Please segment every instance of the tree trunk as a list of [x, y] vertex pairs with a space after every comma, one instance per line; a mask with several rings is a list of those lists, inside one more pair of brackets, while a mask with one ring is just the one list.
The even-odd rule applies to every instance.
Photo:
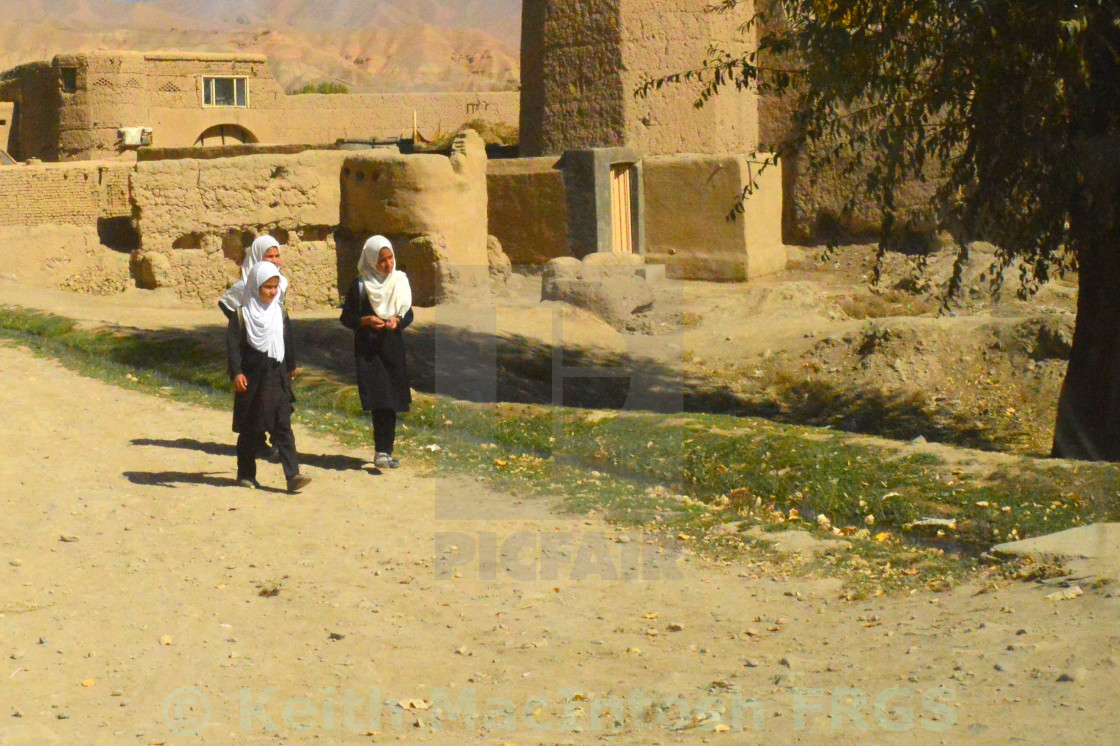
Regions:
[[1114, 136], [1083, 143], [1082, 165], [1086, 177], [1076, 215], [1071, 215], [1071, 226], [1079, 247], [1079, 288], [1076, 325], [1067, 373], [1061, 389], [1052, 453], [1056, 457], [1090, 460], [1120, 461], [1120, 209], [1117, 166], [1120, 156]]

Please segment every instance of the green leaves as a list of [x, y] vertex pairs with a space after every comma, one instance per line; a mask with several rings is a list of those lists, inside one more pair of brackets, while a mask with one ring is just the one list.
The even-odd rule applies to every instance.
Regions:
[[[781, 142], [768, 144], [782, 156], [806, 158], [812, 169], [846, 174], [861, 183], [847, 206], [877, 204], [886, 233], [907, 226], [950, 230], [963, 241], [982, 237], [1004, 248], [1005, 267], [1022, 257], [1033, 270], [1021, 279], [1028, 293], [1055, 267], [1068, 267], [1092, 239], [1080, 233], [1070, 219], [1079, 203], [1084, 180], [1074, 148], [1084, 132], [1120, 127], [1120, 88], [1114, 74], [1120, 53], [1117, 3], [1064, 0], [769, 0], [743, 29], [757, 35], [756, 49], [745, 55], [712, 48], [698, 68], [645, 81], [639, 96], [666, 85], [700, 83], [695, 103], [702, 107], [715, 96], [747, 88], [793, 101], [792, 126]], [[896, 196], [906, 183], [930, 179], [936, 186], [925, 203], [900, 204]], [[718, 15], [740, 6], [739, 0], [725, 0], [708, 8]]]

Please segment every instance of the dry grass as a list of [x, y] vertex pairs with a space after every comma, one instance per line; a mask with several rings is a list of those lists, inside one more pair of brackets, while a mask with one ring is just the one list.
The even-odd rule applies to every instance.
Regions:
[[519, 144], [519, 130], [517, 126], [480, 119], [474, 119], [465, 123], [455, 132], [437, 135], [432, 142], [424, 144], [418, 143], [416, 149], [420, 151], [441, 151], [450, 148], [453, 140], [461, 132], [467, 129], [471, 129], [478, 133], [486, 145], [513, 146]]
[[935, 313], [938, 307], [936, 303], [928, 297], [914, 295], [898, 290], [860, 292], [837, 302], [841, 310], [852, 319], [885, 318], [903, 316], [919, 316]]

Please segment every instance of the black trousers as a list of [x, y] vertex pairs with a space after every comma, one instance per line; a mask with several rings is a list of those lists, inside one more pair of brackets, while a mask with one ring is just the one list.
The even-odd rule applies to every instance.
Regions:
[[379, 453], [392, 454], [395, 440], [396, 412], [390, 409], [376, 409], [371, 411], [372, 423], [374, 432], [375, 450]]
[[[236, 449], [237, 455], [237, 479], [256, 479], [256, 460], [264, 442], [264, 432], [241, 432], [238, 436]], [[279, 425], [270, 432], [272, 443], [278, 450], [281, 464], [286, 478], [290, 479], [299, 474], [298, 457], [295, 446], [294, 434], [289, 424]]]

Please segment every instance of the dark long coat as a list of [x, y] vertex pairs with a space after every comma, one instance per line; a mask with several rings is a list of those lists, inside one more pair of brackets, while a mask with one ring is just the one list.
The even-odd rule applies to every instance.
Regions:
[[285, 360], [280, 362], [257, 350], [248, 343], [241, 322], [240, 314], [235, 313], [230, 318], [226, 332], [228, 372], [231, 381], [239, 374], [245, 374], [248, 384], [247, 392], [234, 395], [233, 432], [273, 432], [278, 424], [289, 424], [295, 400], [289, 375], [296, 365], [289, 318], [284, 313]]
[[339, 321], [354, 332], [354, 350], [360, 399], [364, 410], [388, 409], [398, 412], [407, 412], [411, 404], [411, 394], [402, 332], [412, 321], [414, 316], [411, 308], [407, 311], [396, 330], [376, 330], [360, 326], [361, 317], [375, 315], [359, 279], [355, 279], [347, 293]]

